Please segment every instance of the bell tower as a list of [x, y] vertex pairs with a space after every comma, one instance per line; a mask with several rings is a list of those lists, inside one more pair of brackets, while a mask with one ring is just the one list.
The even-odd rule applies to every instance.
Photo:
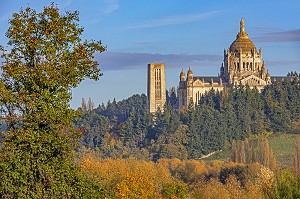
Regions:
[[165, 73], [165, 69], [164, 64], [160, 63], [152, 63], [148, 64], [148, 79], [147, 88], [148, 108], [150, 113], [155, 113], [159, 108], [163, 113], [163, 109], [166, 101], [166, 86]]

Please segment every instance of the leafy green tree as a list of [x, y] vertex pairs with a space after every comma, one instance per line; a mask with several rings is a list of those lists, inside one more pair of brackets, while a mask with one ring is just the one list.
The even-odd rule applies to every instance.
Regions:
[[239, 130], [237, 125], [238, 123], [234, 108], [234, 101], [232, 93], [232, 90], [229, 90], [229, 94], [227, 90], [225, 91], [223, 91], [222, 94], [223, 105], [220, 111], [224, 120], [226, 127], [226, 138], [229, 143], [231, 143], [233, 139], [237, 139]]
[[77, 113], [69, 107], [71, 96], [70, 89], [76, 87], [85, 78], [98, 79], [101, 74], [97, 62], [93, 60], [95, 52], [101, 52], [105, 50], [100, 41], [82, 41], [80, 37], [83, 32], [83, 28], [79, 26], [79, 12], [67, 12], [62, 16], [57, 8], [53, 3], [40, 13], [30, 8], [22, 9], [9, 20], [10, 26], [5, 34], [8, 38], [8, 49], [1, 48], [4, 61], [0, 68], [2, 72], [0, 80], [0, 104], [3, 115], [8, 128], [3, 144], [0, 150], [1, 157], [0, 162], [0, 195], [5, 198], [89, 198], [91, 193], [97, 197], [97, 190], [102, 191], [96, 186], [91, 189], [84, 177], [79, 171], [73, 160], [72, 150], [80, 133], [73, 128], [72, 120]]
[[175, 87], [171, 87], [173, 88], [169, 89], [169, 91], [166, 91], [166, 102], [169, 103], [170, 103], [171, 107], [174, 109], [179, 108], [177, 107], [178, 105], [178, 98], [176, 93], [176, 89]]
[[109, 121], [107, 117], [100, 115], [96, 114], [96, 113], [93, 109], [93, 111], [86, 112], [78, 118], [78, 119], [74, 121], [76, 128], [80, 129], [83, 134], [81, 142], [83, 146], [84, 146], [88, 148], [94, 149], [100, 145], [104, 136], [106, 132], [109, 132]]
[[156, 160], [159, 158], [168, 158], [173, 157], [182, 158], [186, 158], [187, 155], [185, 147], [183, 146], [186, 142], [186, 127], [181, 125], [180, 118], [178, 114], [171, 107], [170, 103], [166, 103], [164, 109], [163, 113], [158, 110], [155, 116], [154, 122], [153, 126], [149, 132], [148, 137], [150, 143], [156, 143], [150, 146], [151, 153], [153, 154], [153, 159]]
[[[270, 130], [272, 130], [276, 132], [281, 132], [286, 131], [290, 129], [291, 121], [291, 113], [289, 105], [288, 105], [290, 102], [288, 94], [287, 89], [289, 83], [285, 82], [274, 82], [272, 85], [265, 88], [262, 93], [262, 96], [264, 100], [265, 108], [265, 114], [270, 127]], [[297, 111], [297, 107], [295, 107], [296, 109]]]
[[276, 177], [276, 181], [273, 192], [272, 191], [271, 198], [277, 199], [286, 198], [288, 199], [291, 198], [300, 198], [300, 193], [299, 189], [300, 185], [300, 178], [299, 174], [286, 170], [282, 170], [282, 171], [278, 173]]
[[174, 182], [165, 186], [163, 190], [163, 195], [164, 195], [168, 198], [187, 198], [188, 192], [188, 185], [185, 183], [178, 180], [175, 180]]
[[161, 148], [160, 153], [160, 158], [170, 158], [187, 159], [188, 155], [188, 154], [187, 150], [185, 146], [187, 143], [188, 139], [186, 133], [187, 126], [185, 125], [180, 125], [176, 131], [174, 132], [170, 132], [167, 137], [166, 140], [166, 144], [162, 144], [160, 148]]

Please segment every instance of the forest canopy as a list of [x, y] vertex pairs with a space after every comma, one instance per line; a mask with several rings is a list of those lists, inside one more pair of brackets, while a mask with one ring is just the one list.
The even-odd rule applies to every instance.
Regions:
[[147, 104], [147, 97], [143, 94], [139, 95], [137, 94], [118, 102], [114, 100], [107, 103], [106, 105], [102, 104], [95, 109], [91, 110], [86, 110], [79, 120], [75, 121], [76, 128], [80, 128], [85, 131], [82, 141], [82, 145], [89, 149], [97, 150], [101, 157], [119, 158], [134, 157], [155, 161], [161, 158], [165, 158], [196, 159], [208, 154], [214, 152], [230, 147], [233, 140], [243, 140], [247, 138], [257, 138], [269, 132], [277, 133], [284, 132], [291, 132], [295, 133], [299, 132], [300, 116], [300, 92], [299, 79], [295, 77], [293, 81], [273, 82], [273, 84], [267, 86], [261, 91], [244, 86], [226, 89], [220, 92], [211, 91], [202, 97], [198, 106], [192, 106], [185, 110], [177, 111], [173, 109], [177, 100], [175, 91], [169, 93], [163, 113], [159, 111], [154, 115], [148, 113]]

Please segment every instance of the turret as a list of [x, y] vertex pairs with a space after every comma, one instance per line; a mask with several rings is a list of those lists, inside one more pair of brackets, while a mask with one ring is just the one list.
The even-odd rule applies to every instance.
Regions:
[[224, 67], [223, 62], [220, 68], [220, 76], [224, 76]]
[[262, 57], [262, 49], [260, 47], [259, 52], [260, 57]]
[[271, 84], [271, 78], [269, 73], [267, 69], [266, 80], [267, 84]]
[[185, 81], [185, 74], [183, 68], [180, 74], [180, 81]]
[[190, 66], [189, 69], [187, 73], [187, 77], [188, 81], [192, 81], [193, 79], [193, 73], [191, 69], [190, 70]]

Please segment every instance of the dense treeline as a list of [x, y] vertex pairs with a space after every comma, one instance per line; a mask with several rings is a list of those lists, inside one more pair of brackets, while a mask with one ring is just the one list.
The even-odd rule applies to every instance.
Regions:
[[77, 127], [81, 128], [83, 134], [82, 145], [90, 149], [96, 149], [101, 157], [124, 158], [133, 156], [138, 158], [152, 160], [157, 160], [161, 158], [179, 158], [183, 159], [192, 158], [199, 158], [214, 151], [222, 150], [225, 147], [230, 146], [233, 140], [243, 140], [247, 138], [257, 137], [266, 132], [285, 132], [290, 131], [299, 126], [300, 114], [300, 88], [298, 78], [291, 81], [275, 82], [271, 85], [267, 86], [260, 92], [256, 89], [251, 89], [248, 87], [241, 87], [226, 89], [221, 92], [210, 92], [203, 96], [199, 102], [199, 106], [191, 106], [186, 110], [182, 110], [178, 113], [174, 109], [175, 104], [177, 99], [174, 91], [169, 93], [168, 100], [163, 113], [159, 111], [154, 115], [148, 114], [147, 109], [147, 98], [144, 94], [140, 95], [134, 95], [128, 99], [117, 102], [114, 100], [106, 105], [102, 104], [97, 109], [85, 111], [75, 123]]

